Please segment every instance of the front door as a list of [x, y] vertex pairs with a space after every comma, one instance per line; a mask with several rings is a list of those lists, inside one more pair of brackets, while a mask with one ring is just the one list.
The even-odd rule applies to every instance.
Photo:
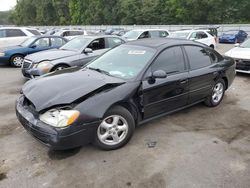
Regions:
[[186, 68], [182, 51], [181, 47], [172, 47], [163, 51], [156, 59], [151, 66], [148, 72], [149, 74], [153, 74], [154, 71], [161, 70], [165, 71], [167, 74], [167, 78], [161, 78], [155, 79], [147, 75], [142, 83], [143, 93], [143, 97], [144, 119], [145, 119], [168, 112], [172, 111], [181, 107], [187, 105], [188, 97], [188, 73]]

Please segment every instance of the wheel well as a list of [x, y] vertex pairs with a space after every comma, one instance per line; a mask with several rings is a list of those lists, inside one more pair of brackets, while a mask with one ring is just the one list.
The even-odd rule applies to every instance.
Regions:
[[26, 55], [18, 53], [16, 54], [12, 54], [14, 55], [10, 56], [9, 61], [11, 61], [11, 60], [14, 56], [19, 55], [23, 57]]
[[137, 109], [131, 104], [127, 102], [119, 102], [115, 104], [110, 107], [107, 111], [115, 106], [121, 106], [127, 109], [132, 115], [134, 117], [135, 123], [137, 126], [139, 118], [140, 114], [139, 114]]
[[228, 88], [228, 79], [226, 77], [222, 77], [223, 81], [224, 79], [226, 89], [225, 90], [229, 89]]
[[214, 45], [212, 44], [209, 46], [214, 49]]
[[57, 68], [59, 66], [63, 65], [69, 67], [71, 67], [67, 64], [65, 63], [61, 63], [59, 64], [58, 64], [51, 68], [51, 72], [55, 70], [55, 68]]

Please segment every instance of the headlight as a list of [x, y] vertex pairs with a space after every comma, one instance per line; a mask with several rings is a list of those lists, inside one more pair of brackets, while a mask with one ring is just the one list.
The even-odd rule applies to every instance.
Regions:
[[48, 72], [53, 66], [50, 62], [51, 61], [43, 61], [39, 63], [36, 67], [36, 68], [40, 69], [44, 72]]
[[5, 56], [5, 53], [1, 52], [0, 53], [0, 57]]
[[80, 114], [80, 112], [75, 110], [64, 110], [56, 109], [52, 109], [48, 111], [41, 115], [39, 116], [40, 120], [47, 124], [52, 126], [55, 127], [61, 128], [66, 127], [72, 124], [76, 121]]

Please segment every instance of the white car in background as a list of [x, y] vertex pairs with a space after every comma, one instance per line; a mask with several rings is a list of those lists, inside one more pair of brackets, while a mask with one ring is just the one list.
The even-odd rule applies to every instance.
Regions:
[[208, 31], [204, 30], [181, 30], [183, 31], [178, 31], [171, 33], [169, 37], [174, 38], [181, 38], [185, 39], [192, 40], [205, 44], [208, 46], [209, 46], [214, 49], [216, 48], [216, 38], [209, 33]]
[[122, 36], [122, 38], [123, 38], [127, 41], [132, 41], [140, 39], [149, 38], [165, 38], [169, 36], [169, 32], [167, 30], [159, 29], [137, 29], [129, 31]]
[[39, 31], [35, 29], [30, 28], [12, 27], [4, 27], [0, 28], [0, 48], [4, 47], [15, 46], [19, 45], [23, 42], [28, 38], [37, 35], [41, 35]]
[[54, 34], [52, 35], [60, 36], [65, 38], [69, 40], [70, 40], [78, 36], [85, 35], [85, 36], [87, 35], [91, 35], [94, 33], [84, 30], [74, 30], [68, 29], [65, 29], [61, 30], [57, 32]]
[[236, 63], [236, 70], [237, 72], [246, 73], [250, 74], [250, 39], [247, 40], [241, 44], [237, 44], [235, 45], [236, 47], [232, 49], [225, 53], [225, 57], [226, 56], [230, 57], [234, 59]]

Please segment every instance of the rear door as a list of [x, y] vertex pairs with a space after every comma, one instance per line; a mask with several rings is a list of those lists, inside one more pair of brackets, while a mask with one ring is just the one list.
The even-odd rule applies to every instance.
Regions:
[[214, 83], [214, 81], [218, 75], [216, 64], [212, 62], [211, 55], [212, 51], [209, 51], [208, 49], [198, 46], [186, 46], [184, 47], [189, 63], [189, 88], [190, 92], [189, 97], [189, 104], [194, 103], [199, 101], [207, 97], [210, 93]]
[[[142, 81], [143, 95], [144, 117], [145, 119], [164, 113], [172, 111], [181, 107], [187, 105], [188, 97], [188, 72], [186, 67], [182, 50], [179, 46], [175, 46], [177, 47], [172, 47], [167, 49], [160, 53], [160, 54], [153, 63], [150, 67], [147, 73], [143, 82]], [[159, 79], [152, 79], [147, 75], [152, 75], [153, 71], [162, 70], [167, 73], [167, 77]]]

